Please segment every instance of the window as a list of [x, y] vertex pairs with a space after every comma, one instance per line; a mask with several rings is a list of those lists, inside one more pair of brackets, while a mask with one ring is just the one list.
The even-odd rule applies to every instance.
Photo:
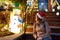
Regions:
[[38, 10], [41, 11], [48, 11], [48, 0], [38, 0]]

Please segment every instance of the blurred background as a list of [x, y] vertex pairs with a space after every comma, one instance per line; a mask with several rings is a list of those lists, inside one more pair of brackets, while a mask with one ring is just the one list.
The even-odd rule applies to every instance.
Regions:
[[[29, 40], [30, 39], [33, 40], [33, 38], [32, 38], [33, 36], [32, 36], [32, 33], [33, 33], [33, 25], [35, 21], [35, 16], [37, 12], [42, 11], [46, 14], [46, 17], [45, 20], [48, 22], [50, 28], [51, 28], [51, 37], [52, 37], [52, 40], [60, 40], [60, 0], [0, 0], [0, 37], [3, 37], [4, 36], [14, 35], [15, 33], [14, 33], [10, 31], [11, 30], [9, 26], [10, 26], [10, 17], [12, 17], [13, 16], [13, 10], [19, 4], [19, 8], [18, 8], [21, 12], [20, 12], [20, 15], [19, 15], [22, 19], [23, 22], [22, 22], [22, 28], [20, 32], [21, 33], [24, 32], [23, 34], [26, 34], [25, 36], [27, 36], [26, 40]], [[20, 39], [21, 36], [18, 39]], [[24, 35], [21, 35], [24, 36]], [[16, 6], [15, 5], [16, 5]], [[28, 35], [28, 36], [27, 35]], [[29, 37], [29, 38], [28, 37]], [[31, 38], [30, 37], [31, 37]], [[28, 39], [27, 38], [28, 38]], [[17, 40], [17, 39], [16, 39]]]

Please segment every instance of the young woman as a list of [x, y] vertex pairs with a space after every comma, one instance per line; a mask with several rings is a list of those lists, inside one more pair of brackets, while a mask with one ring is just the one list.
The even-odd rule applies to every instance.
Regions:
[[35, 21], [36, 21], [34, 24], [33, 31], [33, 35], [36, 40], [50, 40], [50, 29], [47, 22], [45, 21], [43, 17], [41, 17], [39, 13], [37, 13]]

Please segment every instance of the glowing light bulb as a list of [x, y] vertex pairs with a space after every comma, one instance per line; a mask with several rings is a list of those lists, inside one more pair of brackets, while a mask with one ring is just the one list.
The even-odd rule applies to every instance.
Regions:
[[59, 16], [59, 12], [57, 12], [56, 15]]
[[60, 10], [60, 5], [56, 8], [59, 10]]
[[53, 12], [55, 12], [55, 9], [52, 9]]

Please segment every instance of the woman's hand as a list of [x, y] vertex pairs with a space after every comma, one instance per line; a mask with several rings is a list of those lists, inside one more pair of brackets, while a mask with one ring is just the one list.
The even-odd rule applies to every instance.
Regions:
[[33, 36], [36, 40], [37, 36], [36, 33], [35, 35], [34, 33]]

